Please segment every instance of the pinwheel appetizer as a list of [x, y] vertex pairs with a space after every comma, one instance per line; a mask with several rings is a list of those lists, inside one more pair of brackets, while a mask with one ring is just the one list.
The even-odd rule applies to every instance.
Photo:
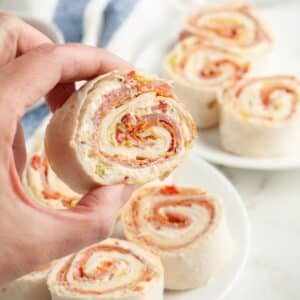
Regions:
[[34, 272], [24, 276], [12, 282], [8, 285], [6, 287], [0, 288], [0, 299], [3, 300], [49, 300], [51, 299], [49, 291], [47, 287], [47, 277], [50, 271], [54, 266], [57, 261], [55, 261], [48, 264], [42, 266]]
[[233, 249], [232, 239], [228, 229], [222, 205], [218, 200], [197, 188], [169, 186], [155, 186], [138, 189], [134, 194], [129, 202], [122, 211], [122, 222], [126, 238], [144, 247], [152, 249], [160, 255], [165, 271], [165, 288], [175, 290], [182, 290], [195, 288], [204, 284], [221, 270], [232, 257]]
[[195, 125], [190, 115], [182, 104], [176, 98], [171, 87], [167, 82], [154, 78], [146, 77], [134, 71], [115, 71], [98, 77], [90, 81], [82, 88], [73, 94], [61, 108], [56, 111], [47, 129], [46, 136], [46, 152], [51, 165], [60, 178], [76, 191], [83, 192], [97, 186], [118, 183], [144, 183], [154, 179], [166, 177], [180, 162], [191, 145], [195, 137]]
[[223, 93], [221, 97], [221, 110], [220, 133], [222, 146], [229, 151], [240, 155], [257, 157], [278, 156], [299, 155], [300, 147], [300, 137], [299, 133], [300, 127], [300, 83], [297, 78], [286, 76], [267, 77], [250, 79], [243, 82]]
[[229, 3], [224, 5], [216, 5], [204, 6], [187, 17], [184, 30], [181, 34], [181, 40], [192, 35], [213, 43], [229, 50], [234, 51], [239, 54], [247, 56], [248, 58], [255, 59], [261, 58], [272, 49], [273, 43], [271, 35], [269, 31], [263, 23], [261, 19], [253, 8], [248, 5], [233, 3]]
[[120, 300], [124, 299], [147, 300], [163, 300], [163, 269], [159, 257], [150, 252], [143, 249], [132, 243], [126, 241], [114, 239], [108, 239], [84, 249], [75, 255], [70, 256], [60, 261], [50, 274], [48, 280], [48, 285], [53, 300], [82, 300], [113, 299]]
[[44, 150], [44, 134], [45, 124], [43, 124], [37, 131], [33, 138], [32, 143], [31, 151], [29, 152], [22, 178], [22, 182], [25, 189], [29, 196], [40, 205], [54, 209], [66, 209], [74, 207], [80, 199], [80, 195], [74, 192], [64, 183], [59, 179], [53, 171], [50, 166]]
[[216, 125], [219, 120], [219, 110], [217, 98], [218, 93], [227, 87], [234, 84], [249, 73], [251, 64], [249, 60], [225, 49], [205, 42], [195, 37], [189, 37], [178, 43], [166, 59], [164, 69], [167, 77], [174, 80], [175, 92], [188, 108], [196, 123], [198, 128], [207, 128]]

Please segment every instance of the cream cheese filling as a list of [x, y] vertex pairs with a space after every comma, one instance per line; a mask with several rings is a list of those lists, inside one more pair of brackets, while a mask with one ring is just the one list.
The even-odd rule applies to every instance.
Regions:
[[155, 196], [149, 195], [140, 200], [140, 204], [137, 219], [137, 224], [139, 224], [139, 236], [145, 237], [153, 243], [153, 246], [160, 245], [167, 248], [180, 247], [191, 242], [199, 236], [206, 228], [211, 221], [211, 217], [207, 209], [199, 204], [195, 203], [190, 206], [179, 205], [175, 206], [164, 206], [157, 212], [162, 215], [171, 214], [183, 216], [189, 220], [189, 225], [182, 227], [171, 227], [167, 224], [156, 223], [151, 221], [151, 216], [154, 214], [153, 209], [157, 204], [175, 201], [192, 200], [198, 200], [199, 196], [190, 195], [178, 196]]
[[[238, 45], [242, 47], [251, 46], [256, 37], [256, 30], [257, 32], [256, 24], [247, 16], [239, 12], [229, 11], [222, 12], [209, 12], [200, 16], [197, 21], [198, 31], [208, 36], [217, 37], [222, 40], [233, 43], [234, 45]], [[211, 28], [209, 27], [218, 29], [219, 28], [228, 28], [229, 31], [232, 28], [241, 28], [241, 31], [237, 33], [236, 37], [234, 39], [224, 37], [221, 35], [214, 32], [205, 28]]]
[[[241, 109], [244, 113], [264, 119], [269, 119], [277, 121], [288, 119], [293, 112], [294, 106], [295, 96], [298, 103], [299, 101], [299, 88], [293, 82], [286, 80], [279, 81], [273, 80], [265, 80], [261, 81], [256, 81], [253, 83], [246, 85], [241, 91], [240, 95], [238, 96], [237, 109]], [[263, 103], [262, 98], [262, 90], [267, 86], [270, 85], [270, 87], [274, 86], [275, 88], [269, 95], [269, 102], [267, 105]], [[295, 95], [281, 87], [287, 87], [288, 89], [295, 90]], [[277, 90], [276, 87], [276, 86], [280, 87]]]
[[[61, 180], [57, 176], [51, 168], [49, 164], [47, 168], [47, 173], [42, 174], [43, 170], [41, 168], [35, 169], [31, 166], [31, 159], [35, 154], [42, 159], [40, 160], [44, 160], [45, 154], [41, 152], [35, 152], [30, 154], [28, 161], [24, 170], [24, 175], [25, 180], [24, 184], [28, 191], [35, 200], [40, 204], [44, 206], [50, 207], [54, 209], [65, 209], [66, 207], [63, 202], [62, 198], [76, 199], [80, 200], [81, 196], [73, 191]], [[45, 198], [44, 191], [45, 193], [45, 185], [47, 186], [47, 190], [53, 193], [58, 193], [63, 197], [53, 198]], [[45, 176], [45, 183], [43, 177], [43, 176]]]
[[[197, 88], [202, 86], [206, 87], [208, 86], [225, 87], [239, 79], [241, 79], [249, 70], [250, 63], [248, 59], [246, 59], [239, 55], [224, 51], [220, 48], [207, 45], [205, 43], [201, 44], [196, 38], [191, 37], [186, 39], [178, 44], [170, 54], [167, 60], [168, 68], [174, 77], [181, 81], [183, 81]], [[206, 74], [212, 70], [213, 74]]]
[[[110, 158], [96, 152], [93, 142], [93, 134], [97, 134], [97, 146], [100, 151], [111, 156], [122, 158], [129, 161], [134, 161], [141, 157], [148, 159], [154, 159], [159, 158], [166, 154], [175, 139], [176, 141], [176, 149], [184, 149], [185, 145], [185, 141], [190, 139], [191, 134], [189, 125], [186, 121], [187, 116], [185, 114], [180, 103], [175, 100], [160, 96], [156, 96], [154, 92], [143, 93], [130, 99], [121, 105], [108, 108], [108, 113], [96, 123], [95, 118], [101, 105], [109, 100], [105, 99], [110, 93], [122, 88], [124, 83], [120, 81], [118, 77], [109, 77], [96, 83], [92, 89], [88, 94], [80, 110], [79, 119], [74, 142], [79, 156], [85, 169], [96, 176], [106, 177], [107, 179], [117, 176], [114, 174], [119, 174], [119, 180], [122, 180], [122, 173], [136, 176], [136, 171], [125, 165], [120, 165], [117, 161], [113, 162]], [[175, 125], [180, 134], [180, 137], [172, 136], [168, 129], [158, 124], [140, 132], [141, 145], [129, 142], [119, 143], [116, 139], [116, 134], [117, 126], [127, 113], [142, 119], [152, 114], [157, 114], [171, 121], [170, 126]], [[146, 163], [142, 168], [147, 168], [148, 176], [154, 176], [159, 171], [153, 169], [154, 167]], [[167, 104], [167, 110], [162, 112], [156, 110], [162, 101]], [[148, 143], [143, 143], [143, 139], [145, 139], [152, 134], [156, 136]], [[173, 153], [170, 159], [174, 159], [178, 156], [183, 154], [179, 150], [177, 154]], [[106, 170], [106, 166], [110, 166], [110, 170]], [[115, 172], [113, 168], [118, 168], [118, 172]], [[170, 168], [166, 163], [165, 168]]]

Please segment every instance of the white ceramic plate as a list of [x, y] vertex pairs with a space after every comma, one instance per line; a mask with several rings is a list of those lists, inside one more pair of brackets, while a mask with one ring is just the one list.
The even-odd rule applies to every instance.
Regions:
[[[242, 200], [233, 186], [218, 170], [200, 158], [193, 152], [180, 166], [171, 177], [171, 179], [167, 179], [168, 183], [172, 182], [178, 185], [196, 186], [201, 187], [223, 200], [224, 205], [229, 227], [235, 244], [235, 254], [233, 259], [224, 270], [202, 287], [197, 289], [183, 292], [166, 292], [164, 300], [197, 300], [201, 299], [208, 300], [221, 300], [232, 287], [237, 280], [246, 262], [248, 256], [250, 233], [248, 216]], [[122, 231], [120, 222], [114, 232], [114, 237], [122, 237]]]
[[[262, 10], [262, 13], [273, 33], [275, 44], [274, 50], [264, 68], [261, 72], [261, 75], [273, 74], [277, 75], [279, 74], [296, 75], [300, 77], [300, 39], [298, 37], [298, 29], [300, 25], [300, 13], [297, 9], [287, 8], [274, 8]], [[239, 156], [226, 152], [220, 147], [217, 129], [201, 131], [196, 146], [199, 155], [205, 159], [218, 164], [241, 168], [251, 169], [274, 170], [300, 168], [300, 153], [298, 157], [268, 158], [261, 159]], [[163, 32], [170, 32], [170, 34], [153, 35], [151, 41], [136, 59], [135, 64], [141, 68], [154, 73], [161, 73], [162, 62], [167, 53], [176, 40], [180, 26], [179, 21], [173, 20], [172, 26], [174, 30], [168, 29]]]

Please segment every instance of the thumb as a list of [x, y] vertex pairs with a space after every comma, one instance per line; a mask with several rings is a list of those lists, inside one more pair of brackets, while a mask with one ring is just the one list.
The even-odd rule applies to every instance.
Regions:
[[105, 208], [105, 210], [110, 210], [114, 212], [118, 210], [127, 202], [133, 191], [134, 187], [131, 185], [116, 184], [118, 185], [114, 185], [99, 187], [92, 190], [87, 193], [73, 210], [76, 211], [80, 211], [85, 208], [96, 209], [96, 210]]
[[[120, 209], [129, 198], [133, 190], [133, 186], [125, 185], [115, 185], [96, 188], [87, 193], [73, 209], [61, 211], [50, 212], [52, 217], [45, 232], [49, 232], [47, 236], [47, 251], [43, 254], [49, 258], [55, 258], [64, 256], [91, 244], [102, 240], [108, 237], [111, 233]], [[48, 228], [51, 228], [50, 233]]]
[[129, 199], [134, 189], [133, 185], [125, 185], [120, 184], [116, 185], [106, 186], [96, 188], [90, 191], [86, 194], [72, 211], [77, 214], [82, 215], [88, 215], [90, 221], [92, 221], [92, 225], [96, 230], [96, 235], [95, 239], [97, 240], [105, 238], [110, 235], [113, 229], [115, 222], [120, 210], [123, 206]]

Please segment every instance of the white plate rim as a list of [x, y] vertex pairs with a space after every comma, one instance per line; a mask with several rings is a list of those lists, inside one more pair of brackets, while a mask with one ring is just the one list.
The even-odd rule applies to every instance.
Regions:
[[204, 129], [199, 131], [199, 136], [195, 144], [195, 149], [198, 154], [201, 158], [206, 160], [215, 164], [241, 169], [256, 170], [274, 171], [279, 170], [287, 170], [296, 169], [300, 168], [300, 158], [292, 157], [285, 157], [263, 158], [255, 158], [239, 156], [232, 153], [227, 152], [220, 147], [216, 147], [220, 154], [216, 153], [212, 150], [210, 150], [212, 147], [210, 143], [206, 141], [203, 137], [205, 135], [215, 134], [218, 129], [217, 127], [210, 129]]

